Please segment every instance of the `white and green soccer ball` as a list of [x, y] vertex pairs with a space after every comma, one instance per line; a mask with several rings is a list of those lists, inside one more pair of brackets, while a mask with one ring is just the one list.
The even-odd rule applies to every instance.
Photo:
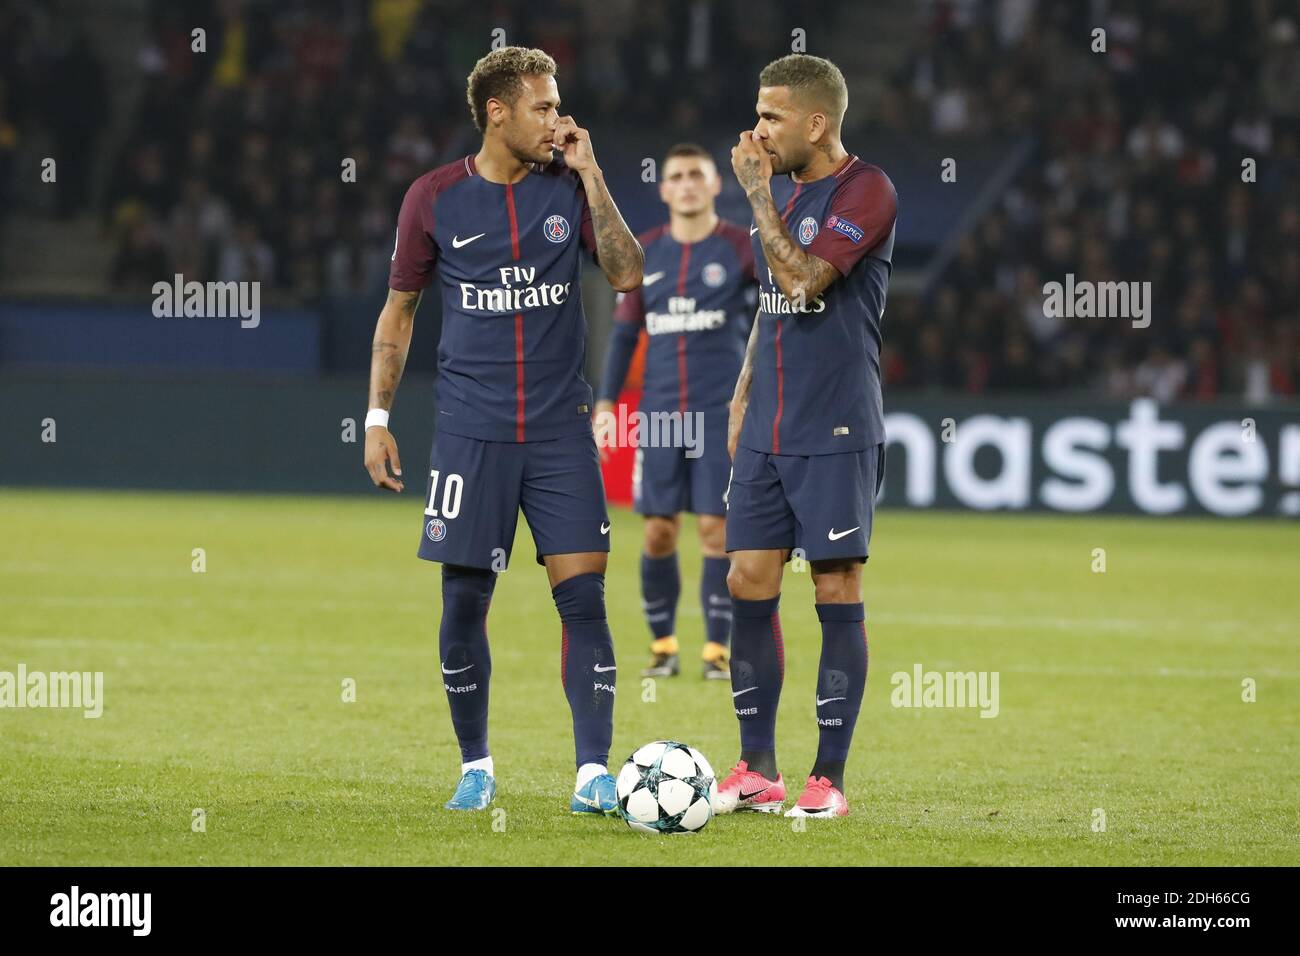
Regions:
[[652, 833], [691, 833], [700, 831], [712, 817], [717, 795], [717, 784], [712, 767], [701, 753], [688, 745], [674, 741], [659, 740], [646, 744], [632, 754], [617, 776], [616, 790], [620, 814], [632, 829]]

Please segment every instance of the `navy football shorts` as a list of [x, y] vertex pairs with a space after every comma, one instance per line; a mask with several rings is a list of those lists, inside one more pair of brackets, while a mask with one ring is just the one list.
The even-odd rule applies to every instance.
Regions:
[[850, 558], [864, 560], [868, 557], [875, 502], [883, 478], [885, 447], [883, 443], [866, 450], [814, 456], [775, 455], [737, 447], [728, 492], [726, 551], [802, 549], [802, 557], [809, 561]]
[[509, 561], [521, 507], [532, 534], [539, 565], [545, 555], [584, 552], [608, 552], [610, 528], [599, 457], [592, 433], [536, 442], [491, 442], [438, 431], [433, 438], [419, 555], [420, 559], [501, 572]]
[[697, 449], [701, 453], [696, 457], [688, 457], [684, 448], [662, 447], [637, 447], [633, 473], [633, 508], [642, 515], [672, 516], [680, 512], [722, 516], [726, 510], [723, 498], [727, 485], [731, 463], [726, 449], [727, 415], [705, 414], [703, 434]]

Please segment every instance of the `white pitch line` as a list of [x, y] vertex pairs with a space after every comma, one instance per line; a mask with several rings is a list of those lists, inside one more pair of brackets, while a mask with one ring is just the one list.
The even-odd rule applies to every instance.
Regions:
[[875, 612], [868, 609], [866, 621], [958, 628], [1028, 629], [1141, 631], [1164, 630], [1182, 630], [1192, 634], [1198, 631], [1248, 631], [1273, 630], [1288, 634], [1294, 626], [1281, 622], [1266, 622], [1237, 620], [1175, 619], [1166, 617], [1149, 619], [1102, 617], [1015, 616], [970, 614], [944, 614], [892, 611]]

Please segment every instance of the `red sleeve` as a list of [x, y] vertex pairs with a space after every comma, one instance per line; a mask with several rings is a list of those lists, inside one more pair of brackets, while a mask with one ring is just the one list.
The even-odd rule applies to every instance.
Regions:
[[842, 276], [847, 276], [860, 260], [888, 238], [894, 227], [897, 209], [897, 197], [892, 184], [886, 175], [876, 167], [864, 167], [861, 173], [847, 175], [833, 195], [826, 220], [821, 224], [816, 236], [807, 248], [807, 252], [833, 264]]
[[745, 227], [728, 222], [723, 224], [723, 233], [734, 249], [741, 272], [742, 279], [749, 283], [757, 282], [755, 261], [751, 239]]
[[736, 238], [736, 255], [740, 262], [740, 272], [747, 282], [758, 282], [758, 276], [754, 272], [754, 247], [749, 240], [749, 234], [742, 228]]
[[645, 318], [645, 312], [642, 288], [640, 286], [629, 292], [619, 294], [613, 316], [614, 320], [621, 323], [632, 324], [638, 327], [644, 326]]
[[416, 180], [407, 191], [399, 213], [395, 245], [390, 267], [389, 288], [399, 291], [420, 291], [431, 284], [437, 252], [433, 237], [434, 226], [433, 197], [428, 178], [423, 177]]
[[752, 246], [746, 236], [746, 240], [738, 246], [738, 251], [742, 267], [742, 274], [747, 281], [752, 283], [757, 281], [755, 262]]

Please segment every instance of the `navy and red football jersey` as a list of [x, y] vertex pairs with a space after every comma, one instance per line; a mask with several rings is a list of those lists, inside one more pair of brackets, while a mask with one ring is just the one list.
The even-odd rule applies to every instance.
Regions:
[[667, 223], [637, 236], [646, 254], [642, 287], [622, 295], [614, 311], [614, 322], [599, 393], [601, 400], [617, 401], [641, 329], [648, 333], [641, 407], [644, 411], [724, 411], [735, 389], [753, 316], [755, 276], [753, 254], [744, 227], [720, 219], [713, 232], [699, 241], [684, 243], [673, 240]]
[[891, 266], [898, 197], [885, 172], [850, 154], [833, 174], [809, 183], [795, 182], [790, 175], [772, 177], [772, 197], [792, 237], [806, 252], [833, 264], [841, 275], [801, 311], [780, 291], [767, 267], [756, 227], [750, 229], [760, 286], [759, 333], [750, 398], [738, 443], [757, 452], [791, 455], [817, 455], [864, 450], [885, 441], [880, 366], [881, 327]]
[[595, 261], [596, 242], [582, 180], [559, 157], [513, 184], [494, 183], [478, 174], [472, 154], [428, 172], [411, 185], [401, 207], [388, 285], [396, 291], [418, 291], [430, 285], [437, 271], [443, 307], [436, 388], [437, 426], [453, 434], [489, 441], [538, 441], [591, 431], [592, 390], [583, 377], [587, 328], [580, 295], [581, 252], [584, 247]]

